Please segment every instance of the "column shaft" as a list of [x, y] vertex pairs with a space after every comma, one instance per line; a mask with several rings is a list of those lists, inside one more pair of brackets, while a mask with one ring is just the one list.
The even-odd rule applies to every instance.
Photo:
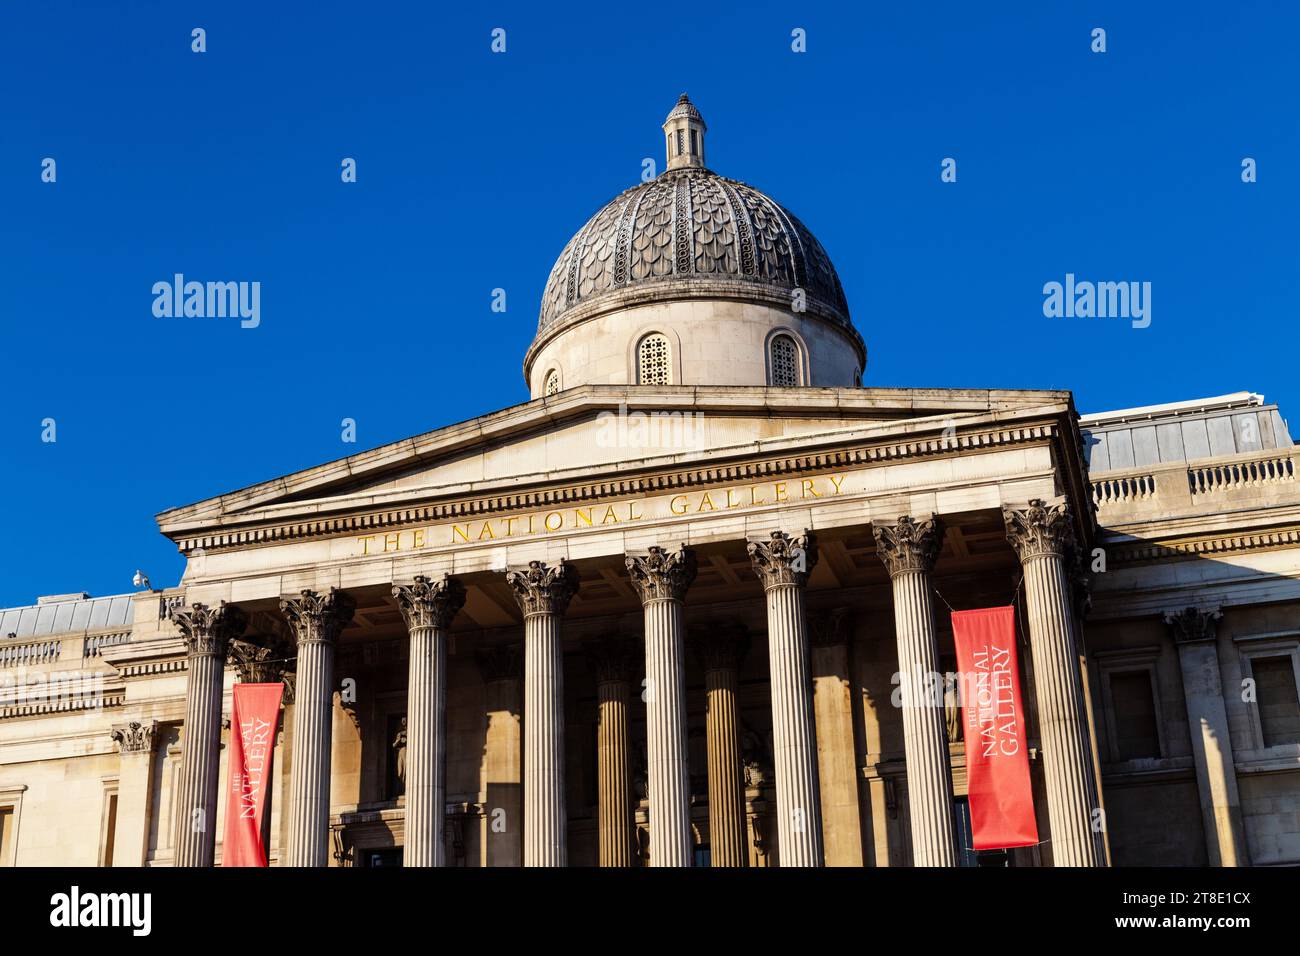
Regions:
[[229, 639], [243, 631], [246, 619], [241, 610], [224, 602], [213, 608], [199, 604], [177, 610], [172, 616], [185, 638], [188, 649], [185, 722], [182, 733], [182, 764], [174, 817], [174, 837], [175, 865], [191, 867], [214, 865], [218, 795], [222, 702], [226, 655]]
[[304, 590], [299, 598], [281, 600], [281, 609], [294, 627], [297, 648], [293, 738], [292, 744], [287, 865], [299, 867], [323, 867], [328, 865], [330, 797], [335, 650], [338, 635], [351, 619], [356, 603], [345, 593], [332, 588], [324, 595]]
[[707, 715], [706, 722], [711, 866], [719, 867], [745, 867], [748, 862], [744, 794], [744, 774], [739, 737], [738, 690], [738, 675], [736, 666], [715, 666], [706, 668]]
[[224, 669], [224, 659], [211, 654], [202, 654], [189, 657], [180, 789], [176, 806], [175, 865], [183, 867], [212, 866], [214, 862]]
[[956, 866], [956, 847], [951, 773], [931, 595], [931, 571], [941, 550], [942, 528], [936, 515], [919, 520], [904, 514], [894, 523], [872, 523], [878, 555], [891, 573], [906, 763], [909, 814], [914, 866]]
[[766, 595], [769, 631], [769, 656], [773, 717], [773, 743], [778, 812], [778, 840], [781, 866], [819, 866], [823, 864], [822, 832], [817, 770], [815, 733], [812, 709], [808, 642], [804, 624], [802, 589], [795, 584], [769, 588]]
[[444, 827], [446, 802], [445, 757], [446, 656], [446, 633], [441, 627], [419, 626], [410, 629], [410, 648], [407, 725], [405, 843], [404, 867], [439, 867], [445, 865]]
[[1028, 560], [1024, 565], [1027, 608], [1051, 831], [1053, 865], [1059, 866], [1101, 866], [1097, 842], [1094, 838], [1090, 779], [1092, 773], [1077, 658], [1073, 645], [1068, 591], [1063, 561], [1059, 555], [1047, 554]]
[[301, 867], [322, 867], [328, 865], [329, 792], [331, 767], [334, 671], [334, 644], [322, 641], [300, 641], [298, 647], [293, 750], [293, 772], [290, 789], [290, 825], [287, 865]]
[[404, 867], [443, 867], [445, 854], [444, 831], [446, 811], [446, 736], [445, 725], [446, 697], [446, 632], [466, 600], [463, 584], [445, 574], [439, 581], [417, 575], [411, 585], [394, 585], [393, 592], [408, 628], [409, 640]]
[[635, 835], [632, 801], [631, 774], [628, 747], [628, 718], [630, 686], [626, 679], [600, 679], [597, 684], [598, 708], [598, 823], [599, 865], [603, 867], [632, 867]]
[[539, 612], [525, 618], [524, 813], [524, 866], [567, 866], [567, 812], [564, 779], [565, 749], [564, 732], [563, 656], [558, 614]]
[[650, 865], [656, 867], [672, 866], [685, 867], [693, 864], [693, 841], [690, 822], [690, 803], [685, 704], [683, 618], [681, 602], [663, 597], [644, 604], [647, 694], [647, 767], [649, 787]]
[[952, 787], [947, 735], [942, 707], [932, 698], [933, 680], [939, 669], [929, 577], [925, 570], [908, 570], [893, 575], [893, 595], [900, 678], [910, 826], [914, 866], [956, 866], [956, 852]]
[[552, 568], [539, 561], [531, 561], [525, 569], [507, 571], [506, 579], [524, 616], [524, 866], [567, 866], [567, 811], [565, 785], [565, 742], [563, 648], [559, 621], [579, 586], [579, 574], [574, 566], [562, 559]]

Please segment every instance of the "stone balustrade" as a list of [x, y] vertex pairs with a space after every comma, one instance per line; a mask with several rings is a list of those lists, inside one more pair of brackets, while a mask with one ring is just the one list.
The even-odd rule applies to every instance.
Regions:
[[1229, 502], [1235, 507], [1268, 506], [1300, 502], [1300, 449], [1270, 449], [1262, 451], [1188, 462], [1174, 462], [1093, 473], [1091, 485], [1099, 520], [1105, 527], [1162, 517], [1218, 512]]

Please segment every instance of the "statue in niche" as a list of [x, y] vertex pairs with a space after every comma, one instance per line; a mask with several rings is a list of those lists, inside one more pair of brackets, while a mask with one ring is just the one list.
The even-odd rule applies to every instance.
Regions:
[[399, 728], [391, 744], [393, 755], [396, 780], [396, 792], [394, 796], [404, 796], [406, 779], [407, 720], [404, 715], [400, 721]]
[[741, 745], [741, 753], [744, 772], [744, 781], [747, 788], [762, 788], [768, 779], [766, 769], [769, 764], [768, 749], [764, 746], [761, 736], [742, 724]]

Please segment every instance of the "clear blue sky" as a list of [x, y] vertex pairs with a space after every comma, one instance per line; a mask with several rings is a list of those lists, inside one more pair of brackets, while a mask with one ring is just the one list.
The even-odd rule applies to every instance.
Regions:
[[[1255, 389], [1300, 416], [1295, 328], [1300, 240], [1299, 16], [1293, 3], [735, 4], [650, 5], [309, 3], [292, 14], [271, 3], [50, 2], [0, 8], [0, 303], [3, 607], [57, 592], [123, 593], [138, 566], [159, 586], [176, 583], [183, 562], [153, 523], [155, 513], [526, 400], [520, 368], [553, 258], [594, 210], [638, 179], [644, 156], [662, 163], [660, 122], [683, 89], [708, 120], [710, 166], [771, 193], [810, 226], [833, 257], [870, 355], [866, 385], [1070, 388], [1085, 412]], [[1065, 276], [1152, 282], [1152, 326], [1138, 331], [1122, 320], [1044, 318], [1042, 285]], [[153, 317], [151, 286], [179, 272], [196, 279], [260, 281], [262, 323]], [[358, 183], [340, 183], [341, 158], [357, 159]], [[958, 160], [958, 183], [940, 183], [942, 158]], [[1241, 183], [1242, 157], [1257, 159], [1259, 182]], [[1107, 29], [1107, 53], [1090, 52], [1091, 28]], [[507, 30], [507, 53], [489, 52], [492, 28]], [[357, 445], [341, 443], [342, 418], [357, 420]], [[207, 29], [207, 53], [191, 53], [190, 30]], [[493, 288], [507, 289], [507, 313], [489, 310]], [[40, 182], [43, 158], [57, 160], [57, 183]], [[793, 28], [807, 30], [807, 53], [790, 51]], [[41, 442], [42, 419], [56, 419], [57, 443]]]

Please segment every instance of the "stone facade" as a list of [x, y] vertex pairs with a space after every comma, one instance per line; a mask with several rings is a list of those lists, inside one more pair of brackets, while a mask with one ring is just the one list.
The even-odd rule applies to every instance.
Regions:
[[[772, 298], [757, 306], [668, 282], [636, 290], [646, 309], [702, 311], [679, 327], [682, 379], [635, 385], [627, 352], [641, 321], [546, 312], [532, 360], [566, 340], [547, 331], [573, 321], [558, 392], [530, 372], [531, 402], [159, 515], [160, 528], [188, 558], [178, 587], [100, 600], [70, 594], [0, 613], [0, 865], [208, 865], [221, 863], [231, 690], [237, 679], [284, 680], [287, 690], [271, 775], [271, 865], [349, 866], [690, 865], [774, 866], [1300, 864], [1300, 489], [1296, 453], [1276, 411], [1251, 394], [1079, 418], [1068, 391], [858, 388], [845, 379], [857, 334], [845, 332], [839, 359], [810, 346], [802, 383], [687, 381], [688, 360], [706, 361], [712, 334], [734, 319], [756, 377], [772, 322], [841, 335], [834, 316], [808, 316]], [[955, 670], [948, 609], [1011, 604], [1016, 604], [1040, 846], [974, 854], [970, 847], [964, 745], [953, 700], [914, 710], [897, 706], [900, 672]], [[701, 137], [669, 173], [703, 169], [703, 118], [681, 103], [664, 126], [671, 152], [679, 131]], [[616, 331], [623, 372], [601, 371], [591, 343]]]

